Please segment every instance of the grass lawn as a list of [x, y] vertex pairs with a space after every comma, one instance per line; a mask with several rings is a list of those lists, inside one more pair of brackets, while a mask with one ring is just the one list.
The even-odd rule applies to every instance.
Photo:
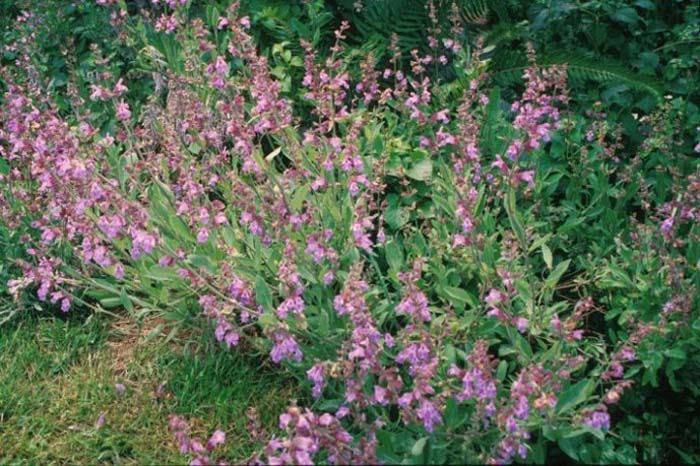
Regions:
[[[224, 349], [213, 343], [209, 335], [190, 335], [167, 339], [168, 330], [154, 320], [145, 322], [140, 328], [130, 320], [73, 317], [66, 319], [33, 317], [21, 319], [0, 328], [0, 464], [87, 464], [106, 463], [129, 464], [182, 464], [189, 459], [180, 455], [177, 444], [168, 429], [168, 416], [176, 413], [189, 421], [194, 434], [205, 440], [217, 428], [225, 429], [228, 441], [221, 449], [221, 455], [233, 462], [245, 461], [253, 453], [254, 445], [247, 427], [246, 408], [255, 406], [265, 429], [274, 429], [280, 414], [293, 398], [294, 383], [261, 367], [259, 362]], [[119, 383], [127, 388], [121, 396], [114, 386]], [[104, 425], [97, 427], [100, 415], [104, 415]]]

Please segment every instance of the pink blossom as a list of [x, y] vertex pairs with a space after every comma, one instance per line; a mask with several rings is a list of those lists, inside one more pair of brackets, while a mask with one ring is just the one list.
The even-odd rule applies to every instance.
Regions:
[[116, 106], [116, 116], [119, 120], [126, 121], [131, 118], [131, 112], [129, 106], [126, 102], [122, 100]]
[[211, 451], [215, 449], [219, 445], [223, 444], [226, 439], [226, 433], [221, 430], [216, 430], [212, 435], [208, 441], [206, 446], [207, 450]]

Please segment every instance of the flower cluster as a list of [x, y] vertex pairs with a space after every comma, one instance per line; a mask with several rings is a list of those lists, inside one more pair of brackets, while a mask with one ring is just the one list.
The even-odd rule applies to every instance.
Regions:
[[[267, 354], [276, 367], [294, 374], [310, 391], [309, 408], [292, 405], [280, 418], [281, 435], [268, 436], [264, 456], [269, 464], [371, 463], [434, 451], [468, 437], [469, 457], [500, 464], [529, 457], [531, 439], [543, 437], [544, 429], [611, 429], [609, 410], [634, 383], [625, 369], [643, 360], [647, 341], [679, 332], [690, 320], [695, 290], [688, 263], [700, 213], [700, 182], [697, 174], [668, 174], [675, 182], [672, 194], [653, 199], [646, 181], [635, 176], [640, 159], [615, 174], [621, 183], [599, 195], [606, 198], [638, 184], [644, 219], [630, 219], [629, 238], [617, 238], [608, 256], [591, 266], [591, 254], [579, 254], [578, 229], [586, 217], [574, 217], [569, 187], [559, 187], [569, 159], [553, 152], [551, 141], [568, 136], [566, 67], [539, 67], [534, 58], [524, 74], [525, 92], [509, 108], [498, 93], [488, 94], [479, 43], [467, 64], [457, 37], [444, 37], [434, 1], [429, 3], [429, 55], [413, 50], [404, 66], [395, 40], [387, 68], [370, 55], [355, 69], [344, 48], [350, 24], [342, 22], [327, 58], [305, 40], [300, 81], [286, 86], [268, 56], [258, 50], [248, 17], [239, 13], [237, 2], [219, 17], [188, 20], [188, 1], [153, 1], [161, 16], [151, 20], [158, 37], [177, 33], [183, 67], [152, 71], [162, 82], [163, 98], [137, 103], [130, 99], [128, 78], [96, 80], [89, 90], [91, 105], [104, 105], [112, 120], [104, 127], [92, 127], [93, 117], [78, 104], [70, 117], [60, 111], [35, 79], [22, 79], [3, 69], [7, 90], [0, 108], [0, 218], [9, 228], [21, 230], [26, 257], [16, 264], [21, 272], [7, 284], [17, 300], [25, 288], [66, 313], [75, 303], [96, 308], [117, 301], [126, 307], [199, 309], [223, 348]], [[580, 146], [582, 160], [594, 149], [609, 156], [588, 158], [605, 167], [622, 165], [617, 143], [609, 143], [602, 114], [596, 113], [569, 147]], [[186, 421], [174, 415], [169, 423], [183, 454], [195, 455], [194, 464], [206, 464], [226, 436], [219, 430], [205, 444], [191, 435]], [[468, 75], [465, 88], [453, 95], [428, 70], [452, 61]], [[620, 310], [663, 279], [669, 288], [651, 296], [646, 314]], [[650, 269], [649, 277], [633, 282], [619, 264], [625, 261]], [[599, 315], [617, 326], [606, 336], [597, 330]], [[632, 291], [618, 302], [605, 287]], [[463, 33], [454, 9], [450, 34]], [[17, 59], [30, 76], [31, 62]]]
[[180, 453], [184, 455], [194, 455], [194, 459], [190, 462], [190, 466], [227, 465], [225, 461], [214, 462], [209, 456], [218, 446], [224, 444], [226, 440], [226, 433], [220, 430], [216, 430], [204, 445], [197, 437], [190, 436], [190, 428], [186, 420], [179, 416], [175, 415], [171, 415], [169, 421], [169, 428], [173, 434], [179, 446]]
[[342, 426], [339, 419], [343, 416], [340, 412], [334, 416], [327, 413], [318, 415], [309, 410], [304, 410], [292, 406], [288, 411], [280, 416], [280, 427], [288, 432], [285, 438], [272, 438], [266, 447], [267, 463], [272, 465], [295, 464], [314, 464], [313, 457], [320, 450], [327, 452], [327, 462], [334, 464], [377, 464], [377, 459], [372, 452], [374, 448], [366, 448], [377, 442], [371, 436], [359, 447], [353, 446], [353, 438]]

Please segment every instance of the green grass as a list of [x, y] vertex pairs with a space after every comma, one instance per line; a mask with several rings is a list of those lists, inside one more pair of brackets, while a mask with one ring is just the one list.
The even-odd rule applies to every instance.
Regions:
[[[168, 416], [173, 413], [183, 416], [190, 422], [194, 434], [205, 440], [217, 428], [223, 429], [229, 437], [221, 453], [230, 462], [245, 461], [255, 450], [256, 446], [248, 433], [245, 412], [249, 406], [255, 406], [265, 429], [275, 429], [279, 415], [293, 397], [294, 385], [278, 374], [261, 368], [258, 362], [221, 348], [212, 342], [209, 335], [190, 335], [168, 342], [154, 321], [140, 328], [127, 320], [83, 319], [75, 317], [67, 320], [26, 318], [0, 328], [0, 464], [87, 464], [106, 463], [129, 464], [182, 464], [189, 459], [179, 454], [178, 447], [168, 429]], [[116, 382], [128, 387], [121, 397], [115, 390]], [[165, 395], [156, 396], [156, 387], [165, 382]], [[95, 424], [102, 413], [106, 423], [99, 429]]]

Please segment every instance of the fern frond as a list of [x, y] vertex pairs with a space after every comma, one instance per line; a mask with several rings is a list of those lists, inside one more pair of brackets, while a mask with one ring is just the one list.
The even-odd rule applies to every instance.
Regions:
[[460, 10], [460, 14], [464, 22], [475, 25], [483, 26], [488, 23], [491, 10], [488, 3], [484, 0], [473, 0], [468, 2], [462, 1], [457, 3]]
[[[347, 18], [354, 27], [348, 37], [355, 42], [362, 43], [370, 36], [384, 37], [388, 44], [393, 33], [399, 36], [399, 45], [404, 51], [413, 48], [424, 49], [427, 45], [427, 32], [431, 25], [426, 0], [365, 0], [360, 11], [355, 10], [355, 0], [335, 0], [335, 4], [341, 16]], [[460, 19], [466, 29], [478, 29], [487, 25], [504, 0], [435, 0], [438, 16], [439, 26], [443, 32], [450, 29], [449, 17], [454, 3], [457, 7]]]
[[[634, 89], [650, 93], [658, 101], [662, 98], [663, 90], [661, 83], [654, 78], [636, 73], [615, 60], [605, 57], [589, 57], [576, 50], [572, 51], [561, 51], [556, 53], [537, 56], [537, 66], [545, 68], [554, 65], [567, 65], [568, 77], [572, 81], [590, 80], [600, 82], [617, 82], [622, 83]], [[491, 78], [504, 85], [510, 85], [521, 81], [523, 72], [529, 65], [523, 53], [511, 52], [500, 52], [494, 59], [489, 66]]]

